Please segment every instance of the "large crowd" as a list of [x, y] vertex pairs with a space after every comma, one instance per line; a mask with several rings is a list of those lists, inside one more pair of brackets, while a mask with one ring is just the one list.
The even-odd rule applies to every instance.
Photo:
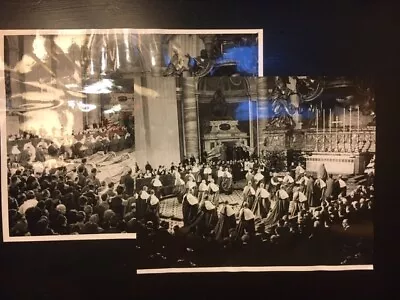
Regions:
[[[183, 226], [176, 225], [170, 231], [170, 223], [160, 216], [160, 206], [157, 191], [162, 184], [159, 180], [159, 169], [154, 170], [148, 163], [145, 172], [155, 176], [150, 186], [145, 186], [135, 194], [135, 212], [134, 229], [138, 234], [139, 261], [142, 268], [167, 267], [213, 266], [253, 264], [263, 265], [330, 264], [349, 264], [372, 263], [372, 211], [374, 200], [374, 172], [369, 173], [364, 183], [349, 192], [345, 177], [328, 174], [323, 164], [316, 175], [306, 173], [301, 164], [288, 172], [278, 174], [265, 169], [260, 161], [247, 159], [242, 162], [216, 162], [208, 164], [199, 164], [194, 160], [186, 160], [177, 166], [173, 165], [168, 169], [175, 177], [182, 204]], [[222, 200], [221, 194], [231, 194], [234, 182], [243, 179], [247, 183], [242, 192], [242, 204], [236, 205]]]
[[[87, 157], [99, 151], [106, 152], [110, 151], [117, 152], [132, 146], [133, 140], [132, 136], [122, 127], [105, 128], [94, 126], [72, 136], [51, 137], [33, 132], [24, 132], [9, 137], [9, 143], [14, 143], [8, 155], [7, 167], [8, 173], [8, 200], [10, 236], [85, 234], [103, 233], [132, 232], [132, 222], [133, 214], [130, 207], [126, 205], [129, 199], [129, 189], [122, 185], [111, 182], [99, 181], [97, 169], [87, 165]], [[81, 163], [71, 169], [64, 164], [68, 159], [80, 159]], [[71, 144], [65, 143], [69, 138], [73, 139]]]

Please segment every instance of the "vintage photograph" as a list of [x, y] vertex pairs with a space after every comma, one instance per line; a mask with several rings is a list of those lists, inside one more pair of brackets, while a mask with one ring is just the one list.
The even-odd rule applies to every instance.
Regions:
[[343, 76], [339, 77], [324, 76], [252, 77], [184, 77], [174, 81], [169, 78], [153, 78], [146, 86], [159, 94], [158, 101], [143, 101], [141, 121], [143, 130], [135, 151], [138, 162], [135, 193], [132, 200], [135, 217], [132, 225], [137, 235], [138, 274], [200, 271], [247, 270], [251, 267], [285, 267], [319, 266], [318, 270], [373, 269], [373, 222], [376, 131], [373, 81], [368, 78]]
[[[140, 30], [117, 29], [113, 30], [88, 30], [4, 31], [2, 37], [2, 89], [0, 97], [1, 125], [1, 164], [8, 167], [2, 169], [2, 193], [3, 237], [5, 241], [31, 241], [83, 239], [134, 238], [134, 205], [140, 166], [144, 168], [147, 161], [159, 162], [150, 155], [160, 154], [160, 148], [149, 146], [150, 132], [153, 138], [158, 138], [153, 128], [168, 127], [173, 136], [180, 131], [167, 123], [170, 117], [177, 118], [176, 97], [178, 91], [175, 82], [185, 78], [255, 76], [262, 75], [262, 30], [213, 30], [209, 31], [173, 30]], [[165, 156], [179, 160], [180, 151], [176, 157], [173, 152]], [[170, 111], [170, 102], [175, 109], [168, 115], [164, 115]], [[157, 108], [158, 117], [154, 118], [154, 107]], [[170, 147], [175, 148], [178, 141]]]

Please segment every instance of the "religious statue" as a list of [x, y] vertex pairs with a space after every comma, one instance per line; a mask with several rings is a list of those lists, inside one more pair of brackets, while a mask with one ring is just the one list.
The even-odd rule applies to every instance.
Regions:
[[296, 108], [290, 103], [290, 96], [295, 93], [287, 87], [286, 84], [281, 77], [276, 77], [275, 82], [275, 87], [270, 98], [272, 110], [272, 117], [269, 121], [269, 126], [285, 129], [294, 127], [295, 123], [292, 116], [296, 112]]
[[226, 119], [227, 112], [228, 110], [228, 106], [224, 95], [221, 89], [218, 89], [214, 94], [213, 98], [210, 103], [211, 105], [211, 113], [214, 118], [219, 119]]
[[167, 68], [164, 72], [163, 76], [175, 76], [179, 77], [182, 76], [184, 71], [188, 71], [188, 67], [186, 66], [185, 65], [184, 59], [179, 53], [177, 49], [173, 49], [173, 55], [170, 62], [167, 67]]

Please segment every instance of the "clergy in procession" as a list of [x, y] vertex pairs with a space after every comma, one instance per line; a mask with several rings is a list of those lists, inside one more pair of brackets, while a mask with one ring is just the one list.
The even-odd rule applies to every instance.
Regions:
[[297, 167], [295, 169], [295, 180], [298, 181], [302, 175], [303, 176], [305, 173], [305, 171], [300, 162], [299, 162]]
[[229, 233], [231, 229], [235, 229], [236, 227], [236, 219], [234, 210], [233, 210], [232, 206], [229, 205], [228, 201], [226, 201], [219, 212], [219, 216], [218, 221], [214, 229], [214, 233], [215, 237], [216, 240], [222, 242], [225, 238], [229, 237]]
[[313, 193], [313, 197], [312, 205], [309, 206], [312, 207], [318, 207], [325, 204], [324, 201], [325, 198], [324, 197], [326, 188], [326, 184], [322, 178], [320, 177], [322, 176], [317, 176], [319, 177], [315, 180]]
[[306, 182], [305, 194], [307, 198], [307, 208], [311, 207], [311, 206], [313, 203], [314, 184], [314, 180], [312, 175], [307, 174], [304, 176], [308, 179], [306, 179], [307, 184]]
[[217, 172], [217, 182], [216, 182], [218, 186], [222, 186], [221, 185], [224, 175], [223, 167], [221, 166], [220, 166]]
[[253, 182], [254, 178], [254, 175], [251, 169], [249, 169], [246, 174], [245, 176], [246, 182], [250, 182], [249, 181]]
[[149, 197], [147, 202], [146, 221], [150, 221], [154, 223], [155, 228], [158, 228], [160, 223], [160, 202], [157, 196], [156, 195], [154, 190], [151, 190], [150, 193], [150, 197]]
[[261, 169], [258, 169], [257, 172], [254, 177], [254, 182], [256, 186], [262, 181], [264, 180], [264, 175], [262, 173]]
[[13, 145], [15, 146], [12, 146], [10, 158], [11, 162], [18, 162], [19, 160], [19, 156], [21, 153], [19, 149], [18, 150], [18, 145]]
[[332, 174], [329, 174], [328, 178], [326, 182], [325, 196], [325, 200], [329, 202], [330, 202], [331, 198], [333, 194], [334, 184], [334, 182]]
[[139, 192], [139, 196], [137, 200], [136, 201], [136, 217], [138, 220], [142, 219], [146, 216], [147, 208], [147, 203], [150, 196], [148, 192], [148, 188], [147, 186], [143, 186], [142, 190]]
[[199, 208], [199, 202], [197, 198], [193, 194], [191, 190], [188, 190], [186, 194], [183, 197], [182, 209], [183, 219], [184, 226], [190, 226], [195, 220], [197, 216]]
[[275, 195], [275, 204], [271, 210], [268, 215], [263, 221], [267, 228], [268, 227], [274, 226], [281, 218], [287, 214], [288, 214], [289, 202], [289, 196], [287, 192], [283, 189], [280, 186]]
[[270, 180], [270, 193], [274, 195], [278, 189], [278, 188], [280, 185], [281, 181], [276, 172], [274, 172]]
[[296, 185], [293, 189], [293, 195], [292, 200], [290, 204], [289, 212], [290, 216], [294, 217], [297, 216], [300, 211], [306, 209], [306, 206], [307, 198], [304, 193], [304, 187], [302, 186]]
[[317, 177], [319, 177], [325, 182], [327, 179], [328, 175], [324, 164], [321, 164], [318, 169], [317, 173]]
[[247, 203], [249, 207], [253, 207], [255, 196], [256, 193], [252, 185], [252, 181], [248, 181], [248, 183], [245, 187], [243, 191], [243, 201]]
[[204, 169], [204, 171], [203, 169], [204, 178], [207, 182], [211, 182], [210, 181], [212, 178], [212, 170], [208, 164], [207, 164]]
[[218, 185], [214, 183], [214, 181], [212, 178], [211, 180], [208, 186], [209, 186], [208, 195], [208, 200], [209, 200], [216, 206], [220, 205], [219, 204], [219, 196], [220, 190]]
[[192, 166], [191, 170], [191, 174], [192, 173], [195, 179], [195, 181], [198, 185], [200, 183], [202, 179], [200, 169], [197, 163], [196, 163]]
[[252, 205], [252, 210], [257, 220], [258, 219], [262, 219], [266, 217], [269, 211], [271, 203], [270, 200], [271, 200], [271, 196], [269, 192], [265, 189], [264, 183], [261, 182], [258, 188], [257, 189], [255, 196], [255, 200], [253, 206]]
[[347, 185], [345, 181], [343, 179], [342, 175], [339, 175], [337, 180], [340, 193], [341, 196], [346, 196], [347, 190]]
[[218, 215], [217, 210], [215, 205], [213, 205], [211, 201], [207, 200], [206, 200], [202, 206], [200, 207], [202, 214], [200, 215], [200, 219], [197, 225], [197, 233], [201, 236], [203, 236], [209, 234], [215, 227], [218, 221]]
[[174, 183], [174, 194], [177, 195], [178, 202], [181, 203], [182, 203], [183, 197], [186, 192], [186, 188], [184, 180], [182, 179], [180, 173], [175, 170], [173, 175], [174, 175], [175, 180]]
[[194, 179], [195, 178], [191, 176], [187, 178], [189, 179], [188, 180], [186, 184], [186, 189], [187, 191], [190, 190], [192, 191], [193, 195], [197, 195], [198, 189], [197, 190], [197, 185]]
[[290, 174], [290, 172], [286, 172], [286, 173], [282, 181], [282, 184], [285, 189], [291, 196], [292, 192], [294, 185], [294, 180]]
[[156, 175], [154, 179], [151, 181], [151, 185], [153, 188], [155, 192], [155, 194], [159, 200], [162, 196], [162, 193], [161, 195], [163, 185], [160, 179], [160, 175]]
[[225, 169], [221, 184], [221, 190], [226, 194], [231, 194], [233, 189], [233, 180], [232, 175], [228, 168], [225, 168]]
[[239, 212], [239, 222], [237, 228], [238, 238], [240, 238], [246, 233], [252, 237], [255, 233], [255, 217], [252, 211], [249, 207], [248, 203], [244, 203], [242, 208]]
[[205, 179], [203, 179], [200, 184], [198, 188], [198, 198], [201, 206], [203, 205], [205, 200], [208, 193], [209, 188], [208, 184], [207, 184]]

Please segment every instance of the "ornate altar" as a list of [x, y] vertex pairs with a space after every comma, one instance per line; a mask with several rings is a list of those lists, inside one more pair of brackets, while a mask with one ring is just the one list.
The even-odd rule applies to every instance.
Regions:
[[248, 145], [248, 140], [249, 136], [246, 132], [241, 132], [238, 126], [238, 120], [221, 120], [219, 121], [210, 121], [209, 125], [211, 129], [209, 133], [204, 134], [203, 142], [204, 146], [204, 151], [209, 152], [217, 146], [219, 142], [222, 143], [230, 142], [239, 143], [247, 147]]

